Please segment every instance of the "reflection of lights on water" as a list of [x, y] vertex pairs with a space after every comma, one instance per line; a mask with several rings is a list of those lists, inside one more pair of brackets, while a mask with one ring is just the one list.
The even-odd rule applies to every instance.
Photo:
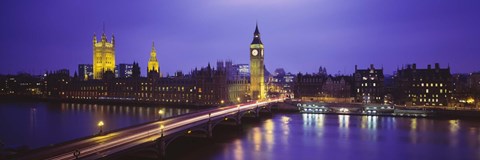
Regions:
[[281, 119], [284, 124], [288, 124], [290, 120], [290, 118], [286, 116], [282, 116]]
[[460, 124], [459, 120], [449, 120], [450, 132], [451, 133], [457, 133], [460, 128]]
[[375, 130], [377, 128], [377, 124], [378, 118], [377, 116], [367, 116], [368, 126], [369, 129], [371, 129]]
[[253, 131], [253, 141], [255, 145], [255, 151], [260, 151], [260, 144], [262, 144], [262, 133], [259, 127], [256, 127], [252, 129]]
[[417, 128], [417, 119], [415, 118], [413, 118], [412, 117], [410, 126], [411, 130], [416, 130]]
[[234, 151], [234, 159], [246, 159], [244, 158], [244, 154], [245, 154], [243, 149], [242, 140], [238, 139], [234, 141], [234, 143], [236, 147], [233, 148], [235, 148]]
[[449, 120], [450, 127], [449, 128], [451, 136], [455, 136], [450, 138], [449, 139], [449, 144], [454, 147], [458, 146], [459, 140], [456, 136], [460, 129], [460, 121], [458, 120]]
[[325, 122], [325, 115], [323, 114], [319, 114], [317, 120], [318, 118], [318, 122], [317, 122], [319, 127], [323, 127]]
[[267, 133], [269, 134], [262, 134], [265, 136], [265, 140], [267, 148], [268, 151], [272, 151], [273, 149], [275, 139], [273, 131], [274, 131], [274, 123], [272, 119], [269, 119], [266, 124], [265, 127], [268, 131]]
[[361, 121], [361, 128], [364, 129], [367, 127], [368, 120], [367, 116], [362, 116]]
[[418, 140], [417, 133], [416, 128], [417, 130], [417, 118], [411, 118], [410, 128], [411, 128], [410, 136], [409, 136], [411, 143], [416, 144]]
[[282, 130], [284, 135], [288, 135], [290, 130], [290, 125], [288, 124], [291, 119], [291, 118], [286, 116], [282, 116], [281, 118], [283, 123], [282, 128]]
[[325, 115], [323, 114], [312, 114], [305, 113], [301, 115], [303, 116], [302, 117], [304, 124], [304, 126], [308, 126], [314, 124], [318, 125], [320, 128], [324, 126], [325, 120]]
[[350, 116], [348, 115], [338, 115], [339, 120], [339, 124], [340, 128], [348, 128], [349, 126], [349, 120]]

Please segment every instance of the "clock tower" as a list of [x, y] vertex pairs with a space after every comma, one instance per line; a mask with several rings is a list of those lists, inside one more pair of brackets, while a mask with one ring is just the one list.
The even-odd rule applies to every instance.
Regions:
[[256, 27], [253, 40], [250, 46], [250, 95], [252, 100], [258, 100], [265, 99], [266, 97], [265, 79], [264, 72], [264, 47], [262, 42], [261, 41], [260, 37], [260, 33], [258, 29], [258, 25], [257, 23]]

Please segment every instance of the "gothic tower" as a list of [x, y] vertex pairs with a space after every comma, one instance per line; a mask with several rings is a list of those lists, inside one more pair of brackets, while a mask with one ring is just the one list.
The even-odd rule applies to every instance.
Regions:
[[148, 68], [147, 72], [149, 77], [157, 77], [155, 78], [161, 77], [161, 75], [159, 69], [159, 65], [158, 61], [156, 57], [156, 50], [153, 42], [152, 45], [152, 49], [150, 53], [150, 58], [148, 64]]
[[95, 34], [94, 33], [93, 42], [93, 78], [96, 79], [102, 79], [105, 72], [110, 72], [114, 73], [115, 71], [115, 40], [113, 34], [110, 42], [108, 42], [105, 33], [103, 33], [101, 37], [101, 41], [99, 42], [98, 43], [97, 38]]
[[257, 23], [256, 28], [254, 34], [254, 38], [250, 46], [250, 95], [253, 101], [254, 100], [258, 100], [265, 99], [266, 97], [265, 79], [264, 72], [264, 47], [261, 41], [260, 37], [260, 33], [258, 29], [258, 25]]

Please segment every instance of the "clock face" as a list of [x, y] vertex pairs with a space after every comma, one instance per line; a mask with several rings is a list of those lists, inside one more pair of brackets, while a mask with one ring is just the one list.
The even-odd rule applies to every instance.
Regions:
[[264, 54], [264, 51], [262, 49], [261, 51], [261, 55], [263, 58]]
[[258, 52], [255, 48], [252, 52], [252, 53], [253, 56], [257, 56], [258, 54]]

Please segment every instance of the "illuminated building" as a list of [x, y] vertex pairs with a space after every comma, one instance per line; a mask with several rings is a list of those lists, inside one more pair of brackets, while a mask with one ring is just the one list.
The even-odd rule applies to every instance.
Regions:
[[80, 79], [84, 80], [88, 80], [93, 78], [93, 66], [90, 64], [79, 64], [78, 67], [78, 74], [80, 78]]
[[93, 78], [96, 79], [102, 79], [105, 72], [115, 72], [115, 40], [113, 34], [110, 42], [108, 42], [105, 33], [103, 33], [101, 37], [101, 41], [98, 42], [97, 39], [96, 35], [94, 35], [93, 40]]
[[365, 69], [358, 69], [355, 64], [354, 83], [355, 102], [368, 103], [373, 103], [384, 104], [384, 78], [383, 69], [376, 69], [372, 63], [369, 68]]
[[239, 78], [241, 79], [229, 80], [228, 81], [228, 101], [234, 103], [242, 102], [246, 102], [248, 100], [248, 96], [249, 92], [248, 91], [250, 84], [248, 79], [246, 78]]
[[258, 29], [258, 25], [256, 25], [256, 28], [254, 34], [254, 38], [250, 46], [250, 95], [252, 100], [263, 99], [267, 98], [266, 97], [265, 79], [264, 58], [264, 47], [261, 41], [260, 37], [260, 33]]
[[452, 76], [450, 72], [450, 68], [441, 68], [437, 62], [434, 69], [429, 64], [427, 69], [417, 69], [415, 64], [409, 65], [405, 68], [398, 70], [394, 78], [395, 88], [396, 86], [395, 99], [395, 104], [403, 104], [407, 106], [447, 106], [451, 98], [453, 85], [452, 84]]
[[159, 68], [159, 64], [156, 55], [156, 50], [153, 42], [152, 44], [152, 49], [150, 53], [150, 58], [148, 64], [148, 68], [147, 72], [149, 77], [157, 77], [155, 78], [161, 77], [161, 74]]
[[188, 76], [178, 72], [175, 77], [168, 77], [152, 79], [143, 77], [129, 78], [122, 78], [82, 81], [73, 81], [64, 85], [60, 92], [60, 98], [67, 100], [107, 101], [120, 102], [137, 102], [152, 103], [175, 104], [202, 105], [217, 105], [223, 103], [237, 103], [236, 101], [232, 102], [229, 101], [228, 84], [227, 85], [226, 75], [224, 71], [215, 70], [208, 65], [207, 67], [193, 70]]

